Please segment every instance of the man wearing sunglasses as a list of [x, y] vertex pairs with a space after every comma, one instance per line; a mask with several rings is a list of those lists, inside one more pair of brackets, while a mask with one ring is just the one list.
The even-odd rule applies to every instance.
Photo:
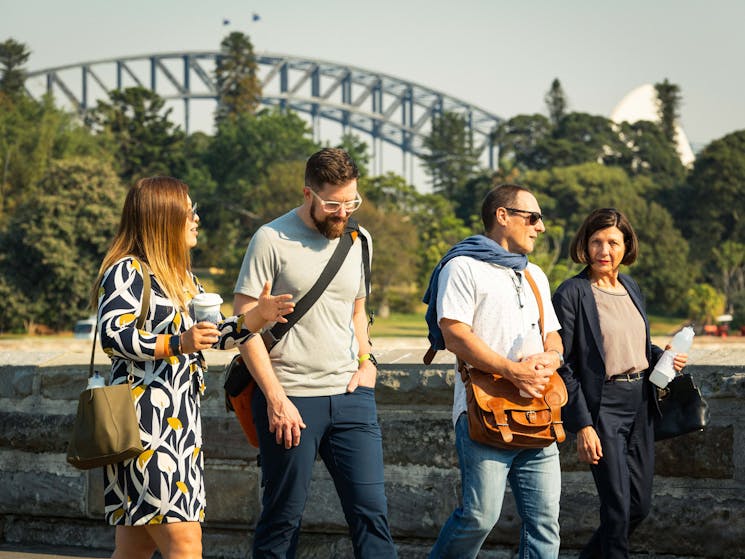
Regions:
[[[468, 365], [480, 370], [499, 373], [529, 397], [541, 397], [551, 375], [561, 364], [562, 348], [557, 317], [551, 304], [548, 280], [539, 267], [529, 262], [526, 255], [533, 251], [538, 235], [546, 230], [536, 197], [521, 185], [505, 184], [491, 190], [482, 203], [482, 217], [485, 233], [467, 238], [454, 246], [443, 258], [433, 272], [424, 302], [429, 304], [427, 315], [432, 349], [448, 349]], [[559, 550], [559, 523], [560, 472], [558, 449], [555, 443], [543, 449], [501, 449], [480, 444], [469, 437], [465, 387], [456, 366], [453, 417], [462, 482], [461, 504], [446, 521], [430, 554], [430, 559], [459, 559], [476, 558], [483, 543], [499, 518], [506, 484], [509, 480], [522, 522], [519, 557], [556, 558]], [[523, 276], [526, 268], [535, 281], [542, 299], [544, 319], [544, 336], [540, 333], [538, 301]]]
[[[361, 238], [356, 238], [340, 268], [318, 299], [272, 349], [270, 356], [258, 335], [239, 347], [245, 362], [261, 390], [254, 393], [252, 408], [259, 441], [263, 488], [262, 511], [255, 530], [253, 558], [277, 558], [294, 557], [316, 456], [320, 455], [335, 484], [352, 537], [355, 557], [374, 559], [396, 558], [396, 553], [388, 523], [383, 469], [382, 440], [375, 402], [376, 361], [370, 352], [365, 307], [366, 289]], [[314, 286], [341, 239], [350, 217], [363, 203], [357, 189], [358, 168], [343, 149], [325, 148], [310, 157], [306, 166], [303, 205], [261, 227], [250, 241], [235, 289], [234, 308], [243, 314], [255, 305], [265, 282], [270, 282], [274, 293], [292, 293], [296, 302]], [[366, 230], [360, 228], [359, 236], [365, 235], [371, 255], [373, 244]]]

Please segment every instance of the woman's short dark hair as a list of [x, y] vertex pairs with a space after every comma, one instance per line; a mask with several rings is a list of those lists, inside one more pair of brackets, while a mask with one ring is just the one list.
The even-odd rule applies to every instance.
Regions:
[[588, 249], [589, 239], [598, 231], [611, 227], [616, 227], [622, 232], [624, 239], [625, 253], [621, 263], [625, 265], [633, 264], [637, 260], [638, 250], [638, 239], [634, 230], [626, 216], [616, 208], [600, 208], [591, 212], [580, 227], [571, 243], [569, 251], [571, 259], [577, 263], [588, 264], [590, 260]]
[[496, 220], [495, 214], [497, 209], [501, 207], [508, 207], [513, 206], [520, 191], [530, 192], [527, 188], [516, 184], [505, 183], [492, 188], [485, 197], [482, 203], [481, 212], [482, 222], [486, 233], [491, 231]]

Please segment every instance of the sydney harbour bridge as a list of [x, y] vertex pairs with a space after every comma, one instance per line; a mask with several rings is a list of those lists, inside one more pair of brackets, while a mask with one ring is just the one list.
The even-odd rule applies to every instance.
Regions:
[[[344, 132], [361, 133], [371, 148], [371, 172], [378, 174], [383, 172], [383, 146], [391, 146], [402, 154], [401, 165], [403, 176], [413, 175], [414, 157], [420, 157], [427, 152], [422, 142], [431, 130], [432, 119], [446, 111], [461, 114], [485, 165], [494, 170], [496, 163], [492, 132], [503, 119], [472, 104], [416, 83], [378, 72], [344, 64], [283, 54], [256, 53], [262, 89], [262, 104], [290, 109], [307, 117], [315, 139], [319, 141], [321, 122], [332, 122]], [[110, 90], [139, 86], [152, 90], [170, 104], [182, 104], [182, 128], [189, 134], [195, 104], [211, 101], [213, 111], [217, 97], [215, 66], [221, 53], [203, 51], [150, 54], [85, 62], [30, 72], [26, 84], [29, 93], [36, 97], [49, 93], [81, 114], [95, 107], [97, 99], [106, 100]]]

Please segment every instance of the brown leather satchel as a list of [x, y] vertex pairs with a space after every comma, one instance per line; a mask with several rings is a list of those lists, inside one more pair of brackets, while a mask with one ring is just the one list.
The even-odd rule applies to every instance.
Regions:
[[[505, 449], [546, 447], [555, 442], [563, 442], [566, 436], [561, 419], [561, 407], [567, 403], [568, 397], [567, 390], [561, 377], [555, 372], [551, 377], [542, 398], [522, 397], [514, 384], [496, 373], [485, 372], [466, 365], [459, 360], [459, 371], [466, 388], [469, 435], [472, 440], [483, 444]], [[538, 288], [526, 269], [524, 273], [535, 295], [539, 310], [539, 323], [541, 334], [543, 334], [543, 306]]]

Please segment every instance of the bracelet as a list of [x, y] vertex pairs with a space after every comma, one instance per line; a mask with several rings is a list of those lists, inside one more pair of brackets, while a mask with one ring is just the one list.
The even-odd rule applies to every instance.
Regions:
[[377, 369], [378, 363], [374, 355], [370, 353], [366, 353], [358, 357], [358, 361], [360, 365], [365, 361], [369, 360]]
[[181, 339], [180, 335], [172, 335], [168, 341], [169, 345], [170, 353], [171, 356], [176, 356], [182, 354], [181, 345]]

